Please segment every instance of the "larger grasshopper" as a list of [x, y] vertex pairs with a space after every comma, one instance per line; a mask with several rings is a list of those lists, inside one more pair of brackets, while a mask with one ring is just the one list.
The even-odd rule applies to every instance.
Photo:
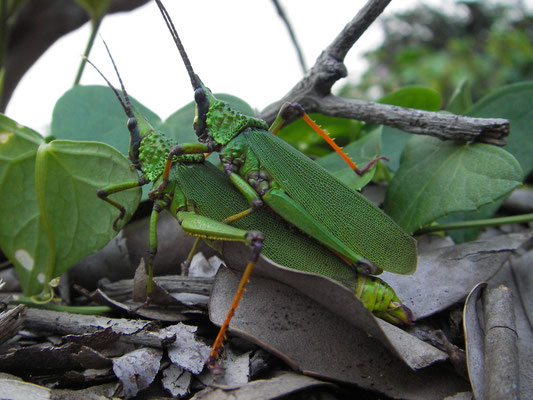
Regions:
[[[352, 288], [364, 291], [369, 288], [380, 287], [388, 300], [379, 301], [374, 309], [394, 321], [409, 322], [409, 313], [403, 308], [393, 291], [379, 279], [370, 277], [366, 283], [355, 278], [356, 271], [379, 268], [398, 273], [412, 273], [416, 267], [416, 245], [414, 240], [404, 232], [384, 213], [360, 194], [351, 190], [309, 159], [270, 133], [265, 122], [256, 118], [243, 115], [215, 98], [194, 73], [174, 27], [160, 1], [156, 0], [180, 50], [195, 90], [197, 113], [194, 126], [200, 142], [176, 145], [169, 139], [158, 133], [127, 102], [122, 102], [127, 116], [131, 140], [129, 156], [132, 162], [144, 175], [138, 182], [132, 182], [99, 191], [99, 196], [120, 210], [118, 221], [124, 212], [122, 206], [108, 197], [112, 193], [152, 182], [155, 188], [151, 193], [154, 203], [151, 219], [148, 268], [149, 280], [147, 291], [151, 292], [151, 279], [155, 254], [157, 249], [156, 226], [158, 215], [166, 207], [180, 222], [185, 232], [198, 237], [220, 240], [238, 240], [253, 248], [233, 303], [215, 341], [210, 358], [213, 363], [218, 357], [228, 325], [241, 297], [254, 265], [261, 251], [282, 264], [294, 268], [322, 273], [341, 281], [352, 281]], [[213, 151], [219, 152], [227, 180], [206, 164], [204, 154]], [[277, 247], [281, 243], [290, 243], [292, 229], [285, 226], [272, 213], [276, 214], [300, 230], [289, 248]], [[321, 258], [307, 259], [306, 255], [318, 253], [324, 254]], [[297, 242], [307, 240], [309, 250]], [[213, 192], [208, 192], [207, 187], [215, 188]], [[198, 180], [208, 179], [209, 184]], [[295, 246], [305, 251], [295, 251]]]
[[[330, 249], [355, 268], [373, 270], [380, 269], [400, 273], [412, 273], [416, 267], [416, 242], [391, 219], [363, 196], [347, 187], [315, 163], [270, 132], [266, 123], [259, 119], [243, 115], [215, 97], [196, 75], [171, 19], [160, 0], [156, 0], [168, 28], [180, 53], [193, 87], [196, 106], [196, 116], [193, 126], [200, 142], [177, 145], [170, 149], [166, 162], [156, 167], [152, 178], [161, 179], [161, 184], [155, 189], [154, 194], [164, 193], [170, 181], [170, 170], [176, 156], [219, 152], [224, 172], [236, 188], [248, 202], [249, 208], [226, 221], [231, 222], [249, 215], [266, 204], [278, 215]], [[215, 342], [212, 357], [217, 357], [227, 327], [237, 305], [254, 264], [250, 262], [244, 273], [233, 304]], [[281, 112], [272, 129], [276, 130], [283, 118]], [[141, 162], [144, 155], [140, 152]]]

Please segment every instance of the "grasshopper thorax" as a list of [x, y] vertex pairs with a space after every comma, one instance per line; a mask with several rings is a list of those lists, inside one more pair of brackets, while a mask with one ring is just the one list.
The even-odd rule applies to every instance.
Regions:
[[264, 129], [268, 129], [268, 125], [263, 120], [250, 116], [245, 115], [237, 110], [228, 103], [224, 101], [217, 99], [208, 88], [203, 85], [198, 77], [197, 78], [200, 85], [195, 91], [196, 114], [193, 126], [200, 142], [215, 142], [220, 145], [224, 146], [246, 128], [253, 127]]

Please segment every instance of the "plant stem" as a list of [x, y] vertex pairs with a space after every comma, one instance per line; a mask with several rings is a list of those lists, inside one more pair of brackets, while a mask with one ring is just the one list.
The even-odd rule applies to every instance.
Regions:
[[112, 311], [111, 307], [105, 306], [71, 306], [61, 305], [53, 303], [35, 303], [30, 297], [22, 296], [14, 296], [13, 300], [9, 303], [14, 304], [22, 304], [26, 305], [30, 307], [50, 310], [64, 312], [80, 314], [89, 315], [99, 315], [107, 313]]
[[87, 63], [86, 59], [89, 55], [91, 50], [94, 43], [95, 38], [98, 32], [102, 19], [95, 20], [91, 20], [92, 29], [91, 34], [88, 41], [80, 64], [73, 86], [79, 85], [80, 80], [86, 64]]
[[461, 222], [429, 226], [418, 230], [413, 234], [419, 235], [432, 232], [452, 230], [476, 228], [481, 228], [506, 224], [523, 223], [533, 221], [533, 213], [529, 214], [525, 214], [514, 216], [497, 218], [493, 218]]

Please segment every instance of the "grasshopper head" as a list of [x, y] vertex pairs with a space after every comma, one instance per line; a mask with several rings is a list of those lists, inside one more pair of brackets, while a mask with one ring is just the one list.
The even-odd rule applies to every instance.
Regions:
[[206, 142], [215, 142], [220, 145], [225, 145], [239, 134], [244, 129], [248, 127], [255, 127], [264, 129], [268, 129], [268, 125], [263, 120], [243, 114], [226, 102], [216, 98], [208, 88], [202, 83], [200, 79], [196, 76], [198, 84], [195, 90], [196, 113], [193, 125], [199, 141]]

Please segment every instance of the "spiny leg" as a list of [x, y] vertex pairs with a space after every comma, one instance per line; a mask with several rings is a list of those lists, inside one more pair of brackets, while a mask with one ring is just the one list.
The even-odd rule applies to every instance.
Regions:
[[137, 181], [133, 181], [125, 182], [121, 184], [109, 186], [96, 191], [97, 196], [101, 199], [108, 203], [119, 210], [119, 216], [114, 220], [113, 225], [114, 230], [118, 230], [117, 226], [118, 222], [124, 218], [126, 213], [126, 210], [123, 205], [112, 199], [108, 197], [112, 194], [126, 190], [142, 186], [150, 182], [143, 177], [142, 177]]
[[153, 288], [153, 274], [154, 260], [157, 253], [157, 222], [161, 211], [169, 205], [169, 200], [165, 198], [154, 201], [150, 218], [149, 229], [148, 258], [147, 274], [148, 273], [146, 292], [146, 299], [141, 305], [134, 308], [131, 312], [136, 312], [141, 309], [148, 306], [151, 302], [151, 295]]
[[380, 156], [370, 161], [362, 168], [358, 168], [351, 158], [343, 151], [341, 147], [336, 144], [333, 138], [312, 120], [299, 103], [290, 103], [286, 102], [281, 108], [276, 119], [273, 123], [269, 130], [274, 134], [277, 134], [287, 120], [294, 118], [294, 114], [302, 118], [313, 130], [323, 138], [334, 151], [338, 153], [354, 172], [360, 176], [364, 175], [369, 170], [380, 160], [390, 161], [386, 156]]
[[[263, 247], [264, 237], [262, 233], [255, 231], [246, 231], [189, 211], [178, 211], [176, 215], [180, 223], [183, 230], [189, 235], [211, 240], [234, 241], [239, 241], [252, 248], [252, 253], [247, 263], [238, 288], [224, 322], [221, 327], [213, 345], [211, 353], [207, 363], [210, 368], [217, 369], [216, 361], [222, 348], [227, 329], [243, 295], [244, 289], [249, 279], [256, 262]], [[235, 221], [239, 217], [231, 216], [227, 219]], [[235, 215], [240, 215], [243, 213], [239, 213]]]
[[238, 287], [231, 304], [230, 308], [213, 344], [210, 355], [206, 363], [211, 369], [216, 370], [220, 369], [217, 363], [218, 356], [223, 347], [223, 342], [226, 336], [226, 332], [231, 320], [233, 317], [245, 290], [251, 274], [261, 252], [263, 246], [264, 236], [258, 232], [251, 232], [248, 238], [252, 243], [252, 253], [243, 273]]

